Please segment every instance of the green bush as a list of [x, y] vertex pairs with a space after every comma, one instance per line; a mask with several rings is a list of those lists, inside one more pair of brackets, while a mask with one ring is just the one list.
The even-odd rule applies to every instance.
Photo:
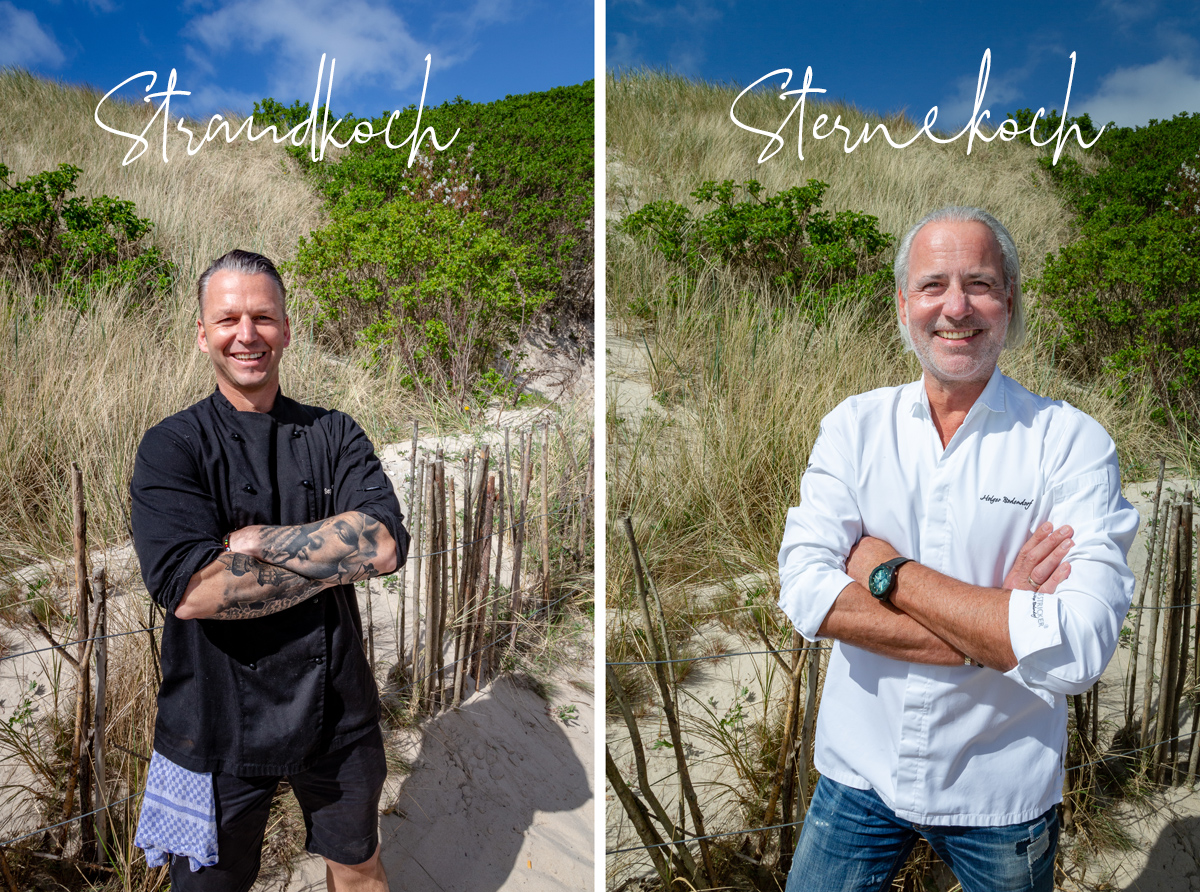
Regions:
[[1079, 238], [1048, 258], [1041, 277], [1029, 284], [1042, 295], [1060, 334], [1060, 356], [1090, 374], [1105, 371], [1120, 381], [1147, 374], [1164, 414], [1178, 426], [1196, 431], [1200, 416], [1200, 180], [1196, 172], [1200, 135], [1200, 114], [1181, 114], [1168, 121], [1152, 121], [1145, 127], [1111, 129], [1097, 143], [1109, 163], [1091, 176], [1075, 164], [1054, 177], [1078, 214]]
[[[336, 163], [305, 161], [307, 147], [289, 150], [315, 179], [331, 207], [349, 195], [375, 193], [385, 201], [404, 194], [416, 200], [450, 204], [482, 213], [488, 225], [501, 231], [510, 239], [528, 245], [542, 265], [554, 274], [548, 285], [558, 299], [591, 317], [594, 193], [594, 85], [590, 82], [510, 97], [491, 103], [470, 103], [461, 98], [421, 110], [420, 131], [433, 126], [440, 144], [446, 143], [458, 128], [461, 132], [447, 150], [439, 153], [423, 140], [419, 159], [409, 168], [409, 145], [393, 151], [380, 138], [346, 147]], [[270, 97], [255, 105], [255, 125], [277, 124], [281, 132], [305, 120], [310, 106], [297, 102], [288, 107]], [[390, 128], [393, 144], [402, 140], [412, 131], [419, 111], [414, 104], [401, 112]], [[361, 119], [347, 114], [336, 133], [344, 141]], [[370, 120], [376, 133], [384, 129], [391, 112]]]
[[879, 231], [876, 217], [852, 211], [818, 211], [827, 184], [811, 178], [805, 184], [765, 197], [760, 183], [751, 179], [740, 185], [731, 180], [705, 182], [690, 195], [698, 202], [716, 207], [697, 218], [684, 206], [671, 201], [654, 201], [624, 218], [617, 229], [650, 242], [669, 261], [684, 263], [694, 271], [706, 264], [719, 264], [750, 283], [768, 282], [821, 321], [832, 307], [843, 301], [869, 299], [889, 290], [889, 275], [880, 256], [894, 241], [891, 235]]
[[128, 288], [135, 303], [170, 289], [174, 268], [156, 247], [145, 247], [144, 240], [153, 227], [149, 220], [137, 216], [134, 203], [104, 195], [90, 199], [66, 196], [74, 192], [80, 168], [62, 163], [55, 171], [44, 171], [16, 183], [9, 182], [11, 170], [0, 163], [0, 271], [1, 276], [17, 275], [63, 288], [70, 300], [84, 310], [94, 289]]
[[348, 192], [332, 207], [330, 225], [300, 240], [297, 258], [290, 268], [313, 296], [324, 336], [343, 346], [356, 340], [372, 348], [379, 358], [394, 354], [407, 370], [413, 387], [433, 388], [461, 400], [472, 392], [489, 366], [499, 358], [514, 361], [511, 351], [523, 327], [551, 296], [552, 273], [537, 258], [535, 252], [488, 225], [480, 212], [460, 211], [437, 202], [421, 202], [401, 193], [386, 201], [368, 188]]

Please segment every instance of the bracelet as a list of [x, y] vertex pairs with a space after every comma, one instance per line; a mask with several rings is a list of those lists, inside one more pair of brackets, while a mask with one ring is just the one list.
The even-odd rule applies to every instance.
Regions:
[[230, 534], [225, 534], [223, 541], [223, 548], [226, 553], [230, 552]]

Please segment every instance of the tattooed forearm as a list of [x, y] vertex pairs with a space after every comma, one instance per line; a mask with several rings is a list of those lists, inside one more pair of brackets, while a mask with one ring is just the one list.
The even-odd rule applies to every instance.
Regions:
[[174, 614], [181, 619], [215, 618], [242, 619], [279, 612], [327, 588], [365, 579], [395, 570], [398, 559], [396, 544], [386, 527], [362, 512], [347, 512], [316, 523], [290, 526], [249, 526], [235, 531], [229, 536], [228, 550], [192, 576]]
[[246, 619], [279, 612], [305, 600], [328, 587], [330, 583], [310, 579], [240, 553], [226, 553], [216, 559], [228, 572], [220, 600], [210, 618], [221, 619]]
[[296, 526], [264, 526], [253, 528], [254, 538], [250, 552], [264, 561], [305, 577], [330, 583], [346, 583], [380, 574], [378, 567], [385, 563], [380, 545], [382, 536], [391, 537], [379, 522], [360, 512], [348, 512], [322, 521]]

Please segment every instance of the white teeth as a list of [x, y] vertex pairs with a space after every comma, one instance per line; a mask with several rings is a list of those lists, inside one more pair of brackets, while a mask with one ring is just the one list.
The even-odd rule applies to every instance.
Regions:
[[247, 353], [233, 354], [234, 358], [244, 361], [253, 361], [265, 355], [265, 351], [261, 351], [256, 353]]
[[947, 339], [957, 340], [958, 339], [964, 339], [978, 334], [980, 330], [972, 330], [968, 331], [939, 331], [935, 333], [938, 336]]

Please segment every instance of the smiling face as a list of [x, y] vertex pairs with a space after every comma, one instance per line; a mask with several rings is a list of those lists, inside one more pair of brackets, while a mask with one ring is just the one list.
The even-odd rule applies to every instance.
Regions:
[[900, 321], [907, 329], [924, 372], [948, 390], [980, 388], [989, 380], [1003, 348], [1012, 307], [1012, 290], [1005, 287], [1001, 247], [987, 225], [977, 221], [944, 221], [926, 224], [912, 242], [906, 291], [898, 292]]
[[201, 318], [198, 322], [198, 348], [210, 356], [220, 391], [241, 411], [270, 411], [279, 386], [279, 366], [284, 349], [290, 344], [290, 328], [276, 285], [267, 274], [248, 275], [228, 270], [220, 270], [209, 279], [205, 293]]

